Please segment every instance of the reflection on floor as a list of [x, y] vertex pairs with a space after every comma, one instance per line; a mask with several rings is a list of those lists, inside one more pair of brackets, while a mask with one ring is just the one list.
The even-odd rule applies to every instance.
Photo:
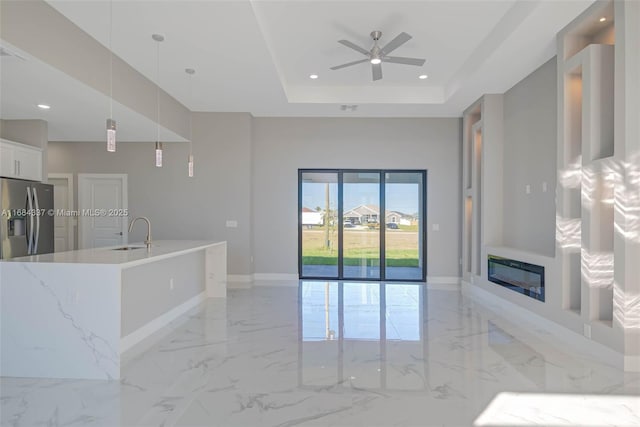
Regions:
[[[418, 267], [385, 267], [386, 280], [396, 280], [419, 281], [423, 280], [422, 275], [422, 269]], [[363, 266], [365, 267], [355, 266], [344, 266], [344, 277], [352, 279], [371, 280], [378, 280], [380, 277], [379, 267]], [[337, 265], [302, 265], [302, 275], [309, 278], [318, 277], [328, 278], [329, 277], [338, 277], [338, 269]]]
[[1, 424], [11, 426], [61, 425], [137, 426], [141, 425], [256, 426], [321, 426], [620, 425], [640, 425], [640, 375], [626, 373], [552, 342], [544, 333], [504, 318], [463, 297], [454, 285], [450, 290], [415, 284], [395, 284], [332, 282], [304, 282], [298, 287], [263, 287], [230, 291], [228, 300], [211, 300], [184, 316], [161, 340], [125, 363], [121, 382], [1, 378]]

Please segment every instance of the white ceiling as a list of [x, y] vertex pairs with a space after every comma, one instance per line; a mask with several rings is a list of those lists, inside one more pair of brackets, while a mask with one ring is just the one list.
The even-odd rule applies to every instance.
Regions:
[[[160, 1], [114, 0], [112, 51], [193, 111], [249, 112], [256, 116], [440, 117], [458, 116], [483, 93], [503, 93], [555, 54], [555, 34], [594, 1], [590, 0], [523, 0], [371, 1], [168, 0]], [[57, 109], [35, 114], [48, 119], [53, 132], [50, 139], [103, 139], [106, 98], [48, 66], [29, 59], [28, 71], [11, 69], [2, 60], [2, 118], [36, 118], [31, 111], [36, 95], [50, 92]], [[332, 72], [329, 67], [362, 58], [358, 53], [337, 43], [339, 39], [347, 39], [366, 48], [370, 47], [369, 33], [374, 29], [383, 31], [381, 45], [404, 30], [414, 38], [395, 51], [394, 55], [427, 58], [424, 67], [383, 64], [384, 80], [372, 82], [370, 66], [366, 63]], [[102, 0], [47, 0], [53, 7], [105, 46], [109, 46], [109, 2]], [[149, 140], [147, 133], [154, 126], [148, 119], [128, 111], [138, 124], [132, 128], [119, 125], [123, 132], [130, 128], [130, 140]], [[150, 38], [153, 33], [163, 34], [166, 40], [161, 44], [159, 81], [156, 72], [156, 43]], [[186, 67], [196, 69], [191, 95]], [[358, 104], [357, 111], [341, 111], [340, 104]], [[320, 75], [316, 81], [307, 78], [312, 72]], [[430, 75], [426, 81], [416, 78], [421, 73]]]
[[[258, 116], [459, 116], [464, 108], [484, 93], [503, 92], [555, 54], [555, 34], [590, 4], [593, 0], [493, 1], [478, 0], [414, 1], [247, 1], [114, 1], [112, 50], [147, 77], [156, 80], [154, 43], [150, 34], [159, 33], [167, 37], [161, 46], [160, 86], [191, 109], [199, 111], [246, 111]], [[370, 68], [367, 63], [336, 71], [329, 71], [331, 66], [359, 59], [358, 53], [338, 44], [337, 40], [345, 38], [365, 47], [370, 45], [369, 33], [375, 29], [383, 31], [383, 43], [404, 30], [414, 38], [395, 51], [394, 55], [423, 57], [428, 60], [423, 67], [383, 64], [384, 80], [372, 82]], [[109, 2], [97, 0], [90, 1], [48, 0], [54, 7], [103, 44], [108, 45]], [[189, 95], [186, 67], [196, 68], [193, 97]], [[356, 112], [341, 112], [339, 104], [361, 104]], [[309, 80], [310, 73], [320, 74], [319, 80]], [[416, 79], [423, 72], [430, 76], [427, 80]]]

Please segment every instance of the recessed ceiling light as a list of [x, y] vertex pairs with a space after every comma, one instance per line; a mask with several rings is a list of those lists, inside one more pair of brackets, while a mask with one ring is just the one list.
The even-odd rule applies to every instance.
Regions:
[[308, 76], [310, 77], [308, 78], [313, 79], [318, 79], [319, 76], [316, 74], [312, 74]]
[[51, 108], [49, 105], [43, 104], [38, 104], [37, 107], [44, 110], [47, 110]]
[[605, 22], [606, 21], [606, 17], [602, 17], [598, 20], [601, 22]]
[[418, 78], [422, 80], [426, 79], [429, 77], [425, 74], [421, 74], [423, 75], [419, 75]]

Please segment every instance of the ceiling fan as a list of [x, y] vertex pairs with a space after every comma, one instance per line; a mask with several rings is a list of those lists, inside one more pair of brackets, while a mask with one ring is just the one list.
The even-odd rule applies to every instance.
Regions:
[[370, 33], [375, 45], [369, 51], [347, 40], [339, 40], [338, 42], [365, 55], [367, 58], [355, 61], [332, 67], [329, 69], [335, 70], [366, 62], [370, 62], [372, 66], [373, 81], [382, 79], [382, 70], [381, 63], [384, 62], [420, 66], [424, 65], [425, 59], [389, 56], [387, 55], [408, 41], [412, 38], [408, 33], [402, 32], [382, 48], [378, 47], [378, 42], [382, 35], [381, 31], [374, 31]]

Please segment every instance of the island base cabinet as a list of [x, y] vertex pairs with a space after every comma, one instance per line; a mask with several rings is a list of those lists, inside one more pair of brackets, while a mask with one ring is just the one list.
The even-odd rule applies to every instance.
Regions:
[[1, 330], [1, 354], [0, 375], [14, 377], [78, 378], [90, 379], [118, 379], [120, 375], [120, 268], [112, 265], [105, 265], [33, 263], [0, 263]]
[[[167, 248], [163, 254], [159, 250], [145, 258], [119, 263], [55, 262], [55, 254], [46, 254], [50, 262], [43, 262], [35, 257], [0, 262], [0, 376], [13, 377], [60, 378], [120, 380], [123, 354], [131, 355], [155, 341], [171, 322], [204, 302], [208, 296], [226, 298], [226, 242], [221, 242], [204, 245], [195, 241], [172, 245], [181, 249], [169, 253], [170, 243], [159, 242], [158, 248]], [[77, 251], [76, 260], [99, 258], [99, 254]], [[73, 259], [71, 253], [61, 253], [58, 259]], [[106, 252], [103, 257], [115, 255]]]

